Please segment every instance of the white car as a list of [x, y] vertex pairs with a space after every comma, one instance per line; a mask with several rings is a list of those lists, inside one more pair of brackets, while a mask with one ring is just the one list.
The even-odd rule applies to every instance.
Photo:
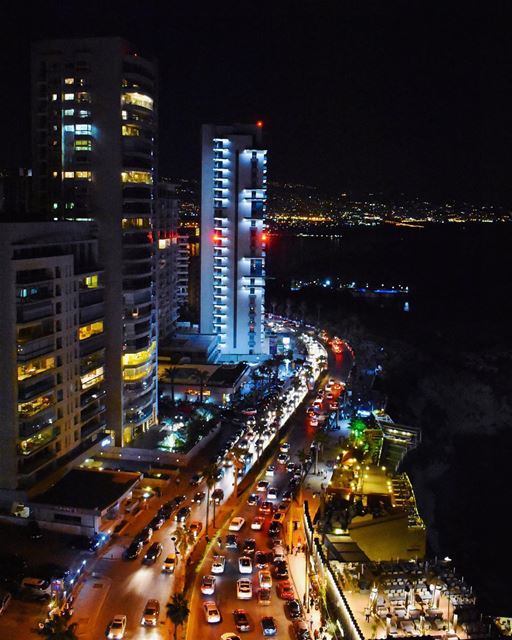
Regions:
[[280, 444], [280, 451], [284, 453], [288, 453], [290, 449], [290, 444], [287, 442]]
[[266, 470], [266, 475], [268, 475], [273, 476], [275, 471], [275, 467], [273, 465], [269, 465]]
[[214, 558], [211, 569], [212, 574], [220, 574], [224, 573], [225, 567], [225, 556], [218, 555], [214, 557]]
[[280, 453], [277, 458], [278, 463], [282, 464], [286, 464], [289, 460], [290, 459], [288, 454], [284, 453]]
[[216, 604], [214, 601], [207, 601], [203, 603], [203, 608], [205, 615], [206, 622], [212, 624], [221, 622], [221, 616]]
[[259, 583], [261, 588], [271, 589], [272, 587], [272, 579], [270, 571], [266, 570], [263, 570], [258, 572], [259, 579]]
[[109, 640], [121, 640], [124, 638], [126, 629], [127, 621], [127, 615], [115, 615], [108, 627], [108, 634], [107, 636]]
[[252, 585], [251, 580], [246, 578], [242, 578], [237, 581], [237, 599], [245, 599], [247, 600], [252, 598]]
[[277, 488], [273, 487], [269, 487], [267, 491], [267, 500], [273, 500], [277, 499], [278, 492]]
[[257, 487], [257, 491], [266, 491], [270, 483], [268, 482], [270, 481], [261, 480], [263, 481], [258, 482]]
[[241, 640], [240, 636], [239, 636], [233, 632], [229, 632], [221, 635], [220, 640]]
[[261, 530], [265, 521], [266, 520], [262, 517], [258, 516], [259, 517], [255, 517], [251, 524], [251, 529], [254, 530]]
[[229, 525], [229, 530], [232, 531], [240, 531], [244, 525], [245, 523], [245, 519], [241, 517], [236, 517], [231, 520], [231, 521]]
[[216, 578], [212, 575], [206, 575], [202, 577], [201, 586], [201, 593], [205, 595], [213, 595], [215, 591]]
[[243, 574], [252, 574], [252, 561], [250, 557], [246, 556], [241, 556], [238, 561], [239, 567], [239, 572]]

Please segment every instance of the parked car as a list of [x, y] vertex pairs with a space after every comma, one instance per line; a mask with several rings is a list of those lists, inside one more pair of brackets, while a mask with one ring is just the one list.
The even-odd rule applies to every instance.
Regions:
[[127, 547], [123, 554], [123, 558], [126, 560], [132, 560], [137, 558], [140, 554], [143, 548], [143, 543], [139, 540], [133, 540], [131, 544]]
[[218, 504], [224, 499], [224, 492], [222, 489], [218, 488], [211, 493], [210, 500]]
[[294, 591], [291, 582], [288, 580], [277, 583], [276, 590], [278, 595], [281, 599], [288, 600], [296, 599]]
[[190, 518], [191, 511], [190, 507], [186, 506], [185, 507], [181, 507], [175, 516], [175, 520], [178, 522], [182, 523], [186, 521], [189, 516]]
[[158, 530], [162, 527], [165, 522], [165, 518], [157, 514], [150, 522], [149, 525], [151, 527], [153, 531]]
[[143, 559], [143, 563], [149, 565], [154, 564], [162, 552], [163, 548], [162, 544], [159, 542], [154, 542], [148, 549]]
[[198, 504], [202, 503], [206, 495], [205, 492], [199, 492], [195, 493], [193, 500], [194, 503]]

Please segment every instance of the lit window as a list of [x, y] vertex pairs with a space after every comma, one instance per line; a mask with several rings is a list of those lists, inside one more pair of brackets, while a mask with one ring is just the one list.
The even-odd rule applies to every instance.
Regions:
[[127, 111], [122, 109], [121, 114], [123, 120], [127, 120]]
[[58, 207], [58, 203], [54, 202], [52, 206], [54, 208], [52, 209], [57, 209]]
[[91, 180], [91, 177], [92, 175], [90, 171], [76, 171], [75, 174], [76, 178], [83, 179]]
[[51, 369], [55, 366], [55, 358], [51, 356], [41, 358], [28, 362], [29, 363], [18, 364], [17, 371], [17, 379], [20, 381], [34, 376]]
[[63, 111], [63, 115], [66, 116], [73, 116], [74, 114], [74, 109], [66, 109]]
[[123, 218], [122, 221], [122, 229], [137, 228], [151, 228], [151, 220], [148, 218]]
[[58, 95], [54, 93], [53, 95], [52, 93], [52, 101], [57, 101], [58, 97]]
[[58, 172], [56, 171], [54, 171], [53, 170], [52, 175], [54, 178], [58, 177]]
[[122, 363], [123, 367], [138, 365], [144, 364], [146, 362], [150, 359], [155, 351], [157, 342], [153, 341], [148, 349], [143, 350], [135, 353], [130, 353], [122, 355]]
[[75, 132], [79, 135], [91, 135], [92, 131], [92, 125], [88, 124], [76, 124], [75, 128]]
[[64, 100], [66, 101], [70, 101], [74, 100], [75, 96], [75, 94], [73, 93], [65, 93], [64, 96]]
[[67, 132], [74, 132], [75, 128], [75, 126], [71, 124], [69, 124], [64, 126], [64, 131]]
[[[63, 174], [63, 178], [66, 179], [74, 178], [75, 176], [75, 175], [74, 171], [64, 171]], [[55, 206], [54, 208], [56, 208]]]
[[65, 78], [64, 81], [64, 83], [68, 85], [72, 85], [74, 82], [74, 78]]
[[153, 99], [146, 95], [136, 92], [132, 92], [123, 94], [122, 99], [122, 104], [130, 104], [142, 107], [153, 111]]
[[98, 275], [96, 274], [94, 275], [85, 277], [84, 280], [84, 285], [88, 288], [97, 288], [98, 286]]
[[123, 125], [122, 128], [122, 135], [125, 136], [138, 136], [140, 135], [140, 131], [139, 127], [132, 125]]
[[77, 101], [80, 102], [90, 102], [90, 94], [87, 92], [80, 92], [76, 94]]
[[75, 140], [74, 146], [76, 151], [91, 151], [92, 149], [92, 144], [91, 140]]
[[139, 367], [124, 369], [123, 374], [123, 381], [133, 381], [138, 380], [148, 375], [152, 372], [153, 366], [151, 362], [147, 364]]
[[89, 110], [78, 110], [78, 112], [77, 113], [79, 118], [83, 118], [90, 117], [91, 113]]
[[84, 340], [103, 332], [103, 322], [104, 321], [100, 320], [93, 323], [84, 326], [79, 328], [79, 340]]
[[100, 367], [96, 369], [85, 374], [81, 378], [81, 386], [82, 390], [90, 387], [101, 382], [104, 378], [104, 367]]
[[121, 173], [122, 183], [136, 183], [153, 184], [153, 178], [150, 172], [144, 171], [129, 171]]

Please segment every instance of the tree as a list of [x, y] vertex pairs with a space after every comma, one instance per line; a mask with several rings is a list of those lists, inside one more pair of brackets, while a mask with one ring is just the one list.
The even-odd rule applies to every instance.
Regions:
[[179, 368], [177, 363], [173, 362], [172, 357], [170, 361], [169, 367], [165, 369], [165, 374], [169, 379], [171, 390], [171, 400], [173, 407], [175, 404], [175, 382]]
[[177, 527], [174, 533], [176, 538], [175, 545], [176, 549], [179, 553], [183, 561], [185, 560], [189, 547], [193, 545], [195, 541], [195, 537], [193, 532], [187, 527], [184, 525], [180, 527]]
[[[208, 536], [209, 516], [210, 493], [212, 488], [214, 487], [217, 481], [217, 477], [219, 469], [215, 463], [211, 463], [204, 469], [203, 474], [206, 482], [207, 488], [206, 520], [205, 526], [205, 530], [206, 536]], [[214, 518], [215, 521], [215, 515]]]
[[307, 476], [307, 471], [306, 469], [309, 457], [305, 450], [303, 449], [302, 449], [297, 452], [297, 456], [302, 466], [303, 471]]
[[170, 601], [167, 605], [167, 617], [171, 620], [174, 625], [174, 640], [177, 640], [177, 628], [185, 623], [190, 613], [188, 600], [186, 598], [184, 592], [180, 592], [173, 595]]
[[66, 618], [60, 615], [53, 617], [53, 618], [47, 628], [46, 635], [47, 640], [78, 640], [78, 637], [76, 633], [77, 623], [68, 624]]
[[315, 444], [315, 474], [317, 473], [319, 449], [323, 446], [329, 442], [329, 438], [326, 433], [322, 432], [323, 431], [319, 431], [314, 435], [313, 441]]
[[207, 381], [210, 375], [210, 372], [206, 370], [196, 370], [193, 375], [193, 378], [198, 382], [199, 386], [199, 400], [200, 404], [203, 404], [203, 400], [204, 390]]

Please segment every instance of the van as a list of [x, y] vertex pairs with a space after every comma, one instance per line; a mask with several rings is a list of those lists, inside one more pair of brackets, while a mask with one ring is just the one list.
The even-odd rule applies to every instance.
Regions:
[[50, 580], [38, 578], [30, 577], [24, 577], [21, 583], [21, 588], [32, 592], [47, 596], [51, 596], [51, 584]]
[[275, 545], [273, 549], [273, 561], [274, 563], [278, 561], [285, 561], [286, 557], [286, 553], [284, 547], [281, 545]]
[[130, 498], [132, 499], [127, 500], [125, 504], [124, 509], [126, 513], [131, 513], [135, 511], [136, 511], [139, 506], [140, 502], [139, 499], [135, 498]]

